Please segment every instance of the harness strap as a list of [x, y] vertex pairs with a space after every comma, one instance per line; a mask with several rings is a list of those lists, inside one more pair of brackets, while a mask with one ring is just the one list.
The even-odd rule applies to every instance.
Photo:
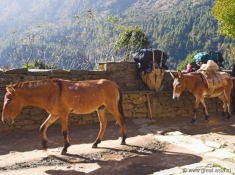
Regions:
[[152, 57], [153, 61], [152, 67], [153, 65], [152, 70], [156, 69], [155, 68], [155, 57], [154, 50], [152, 48], [153, 59]]
[[[218, 57], [214, 59], [217, 59], [217, 65], [219, 62], [219, 54], [215, 52], [217, 56]], [[214, 58], [213, 56], [213, 52], [210, 53], [211, 59], [211, 60], [215, 60], [212, 58]]]
[[161, 57], [160, 68], [162, 68], [162, 64], [163, 56], [163, 51], [161, 51]]
[[208, 88], [208, 84], [207, 81], [206, 81], [204, 76], [200, 73], [199, 74], [200, 76], [204, 85], [204, 86]]
[[201, 81], [198, 81], [195, 86], [192, 90], [193, 92], [194, 90], [194, 89], [198, 87], [202, 82], [204, 86], [208, 87], [208, 85], [203, 76], [201, 73], [192, 73], [190, 74], [199, 75], [201, 77]]
[[[153, 59], [152, 57], [153, 61], [152, 66], [152, 70], [154, 73], [155, 65], [155, 57], [154, 50], [152, 48]], [[154, 74], [154, 86], [156, 84], [157, 78], [156, 74]]]
[[[153, 70], [155, 67], [155, 57], [154, 50], [152, 48], [153, 59], [152, 57], [153, 61]], [[162, 70], [163, 57], [163, 51], [161, 51], [161, 56], [160, 67]]]
[[209, 86], [203, 74], [201, 72], [200, 75], [204, 82], [204, 84], [206, 84], [207, 89], [208, 87], [208, 94], [205, 96], [209, 97], [210, 97], [210, 96], [213, 92], [215, 89], [214, 83], [213, 81], [213, 85], [210, 89]]

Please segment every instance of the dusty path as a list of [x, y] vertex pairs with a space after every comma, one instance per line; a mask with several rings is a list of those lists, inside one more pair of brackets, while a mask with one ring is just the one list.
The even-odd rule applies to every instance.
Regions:
[[113, 122], [109, 122], [105, 135], [104, 140], [97, 149], [91, 149], [92, 144], [95, 140], [99, 130], [99, 124], [75, 126], [70, 126], [70, 130], [69, 135], [72, 146], [68, 148], [68, 155], [60, 155], [63, 143], [63, 141], [59, 126], [51, 126], [48, 131], [49, 147], [47, 151], [41, 150], [41, 145], [38, 130], [23, 131], [0, 134], [0, 174], [12, 175], [19, 174], [25, 175], [29, 174], [42, 175], [48, 174], [57, 175], [67, 174], [74, 175], [86, 174], [93, 175], [104, 174], [121, 175], [129, 175], [133, 174], [138, 175], [157, 174], [161, 173], [166, 174], [181, 174], [193, 167], [195, 169], [203, 168], [207, 170], [211, 169], [214, 171], [219, 167], [228, 170], [227, 174], [231, 174], [235, 165], [235, 135], [235, 118], [233, 115], [231, 121], [225, 122], [219, 116], [212, 116], [210, 122], [206, 124], [203, 119], [198, 119], [194, 127], [186, 125], [191, 119], [187, 117], [156, 119], [138, 119], [128, 120], [127, 129], [128, 137], [126, 146], [120, 145], [120, 137], [121, 135], [119, 127]]

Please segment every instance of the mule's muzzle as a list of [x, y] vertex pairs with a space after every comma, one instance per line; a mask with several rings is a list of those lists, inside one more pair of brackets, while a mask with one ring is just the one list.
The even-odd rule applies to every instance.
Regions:
[[11, 118], [7, 117], [3, 117], [2, 120], [3, 123], [8, 125], [8, 126], [13, 124], [14, 122], [15, 121]]
[[179, 96], [173, 96], [173, 100], [175, 101], [179, 100]]

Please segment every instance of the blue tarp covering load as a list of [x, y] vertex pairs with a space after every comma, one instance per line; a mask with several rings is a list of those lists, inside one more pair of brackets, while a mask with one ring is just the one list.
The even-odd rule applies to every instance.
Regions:
[[[135, 62], [140, 63], [143, 69], [149, 69], [147, 68], [151, 66], [153, 61], [154, 60], [155, 64], [156, 67], [165, 69], [166, 71], [168, 68], [165, 64], [168, 58], [168, 56], [165, 52], [155, 49], [139, 49], [132, 54], [132, 58], [133, 58]], [[153, 51], [154, 53], [154, 59], [153, 58]]]
[[201, 52], [195, 55], [194, 57], [194, 61], [197, 63], [207, 63], [208, 60], [212, 60], [217, 63], [220, 67], [224, 67], [222, 66], [221, 66], [223, 61], [225, 60], [223, 58], [221, 52], [210, 51], [209, 53], [205, 52]]

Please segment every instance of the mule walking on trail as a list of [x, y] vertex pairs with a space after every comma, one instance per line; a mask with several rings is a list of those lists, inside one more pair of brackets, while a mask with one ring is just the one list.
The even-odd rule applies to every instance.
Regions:
[[127, 137], [125, 125], [125, 120], [122, 101], [122, 92], [116, 83], [105, 79], [81, 81], [73, 81], [57, 79], [49, 79], [47, 80], [43, 80], [22, 82], [7, 86], [2, 113], [2, 121], [9, 125], [14, 123], [14, 120], [24, 106], [35, 106], [46, 110], [49, 114], [49, 116], [41, 126], [40, 131], [43, 147], [47, 149], [47, 137], [46, 132], [48, 127], [59, 118], [61, 123], [63, 138], [64, 136], [64, 146], [61, 154], [66, 154], [67, 149], [70, 145], [68, 135], [68, 113], [85, 114], [90, 113], [96, 110], [97, 111], [100, 123], [100, 130], [97, 138], [92, 147], [95, 149], [102, 139], [107, 125], [107, 120], [105, 114], [106, 107], [114, 117], [121, 128], [122, 136], [121, 144], [124, 145]]
[[231, 75], [227, 75], [226, 81], [225, 85], [211, 91], [206, 84], [206, 81], [204, 76], [200, 73], [194, 73], [184, 74], [180, 71], [176, 72], [170, 72], [170, 73], [174, 80], [173, 83], [173, 98], [174, 100], [178, 100], [183, 91], [186, 89], [192, 93], [195, 97], [196, 99], [193, 111], [194, 115], [190, 123], [190, 124], [194, 124], [196, 120], [196, 115], [200, 102], [203, 106], [203, 108], [205, 112], [205, 120], [208, 121], [209, 115], [205, 102], [204, 98], [211, 98], [218, 97], [223, 103], [223, 109], [222, 116], [223, 118], [226, 114], [227, 111], [227, 116], [226, 121], [227, 119], [228, 121], [231, 116], [230, 97], [230, 96], [233, 85], [232, 77], [229, 76]]

